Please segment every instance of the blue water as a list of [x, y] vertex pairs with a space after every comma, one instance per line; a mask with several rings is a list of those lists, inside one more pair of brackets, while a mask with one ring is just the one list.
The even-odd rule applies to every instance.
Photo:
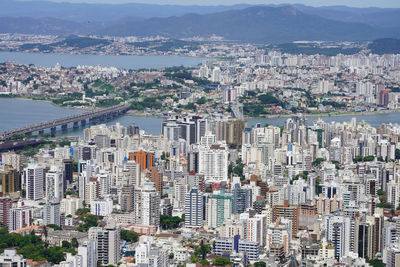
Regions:
[[[48, 102], [40, 101], [36, 101], [14, 98], [0, 98], [0, 132], [28, 125], [45, 121], [64, 117], [70, 115], [86, 112], [85, 110], [58, 107]], [[136, 116], [127, 114], [106, 122], [107, 125], [113, 125], [118, 122], [124, 126], [128, 126], [134, 123], [139, 126], [140, 129], [144, 130], [148, 133], [157, 135], [161, 133], [161, 128], [162, 118], [156, 118]], [[369, 123], [374, 127], [378, 127], [383, 123], [400, 123], [400, 112], [395, 113], [349, 116], [339, 116], [335, 117], [321, 116], [324, 121], [329, 122], [334, 121], [339, 122], [350, 121], [352, 117], [356, 117], [358, 121], [364, 120]], [[261, 125], [268, 124], [278, 126], [282, 126], [288, 118], [273, 118], [269, 119], [261, 118], [247, 119], [249, 128], [257, 123], [261, 123]], [[77, 129], [62, 135], [82, 135], [82, 129]], [[309, 117], [309, 124], [318, 119], [318, 117]]]
[[21, 64], [32, 64], [45, 67], [52, 67], [58, 63], [65, 67], [75, 67], [79, 65], [95, 66], [99, 65], [105, 67], [114, 67], [124, 69], [148, 69], [152, 68], [154, 69], [162, 67], [182, 66], [191, 67], [207, 61], [205, 58], [200, 58], [180, 56], [135, 56], [121, 55], [117, 56], [109, 55], [84, 55], [62, 54], [48, 54], [32, 53], [10, 52], [0, 52], [0, 62], [4, 62], [8, 61], [13, 62], [17, 62]]
[[[354, 116], [358, 122], [363, 120], [370, 124], [374, 127], [378, 127], [382, 124], [396, 123], [400, 124], [400, 112], [395, 112], [393, 113], [379, 114], [355, 115], [357, 116], [352, 115], [348, 116], [320, 116], [320, 118], [326, 122], [333, 122], [331, 121], [340, 122], [349, 122]], [[247, 119], [248, 127], [252, 127], [257, 123], [261, 123], [262, 126], [266, 124], [277, 126], [282, 126], [288, 118], [282, 117], [278, 118], [259, 118]], [[314, 117], [308, 117], [309, 124], [312, 124], [312, 122], [318, 120], [319, 117], [312, 116]]]
[[[60, 118], [79, 113], [86, 112], [85, 110], [74, 109], [58, 107], [48, 102], [11, 98], [0, 98], [0, 132], [13, 129], [32, 124]], [[164, 119], [156, 118], [152, 118], [137, 116], [127, 114], [106, 122], [107, 125], [113, 125], [118, 122], [124, 126], [128, 126], [134, 123], [139, 126], [139, 128], [144, 130], [149, 133], [157, 135], [161, 133], [161, 124]], [[82, 129], [73, 130], [71, 129], [66, 133], [62, 134], [61, 132], [57, 133], [60, 135], [82, 135]]]

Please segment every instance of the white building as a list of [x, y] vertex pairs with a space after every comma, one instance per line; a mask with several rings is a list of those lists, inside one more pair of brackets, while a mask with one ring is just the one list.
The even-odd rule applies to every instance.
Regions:
[[106, 216], [112, 213], [113, 209], [113, 200], [109, 198], [105, 199], [97, 200], [92, 200], [90, 203], [90, 209], [92, 214], [98, 216]]
[[120, 228], [113, 226], [106, 226], [105, 228], [99, 227], [93, 227], [89, 229], [88, 238], [96, 242], [97, 260], [103, 264], [101, 265], [110, 265], [108, 264], [116, 265], [120, 258]]
[[63, 196], [63, 173], [61, 169], [57, 166], [51, 166], [49, 171], [46, 174], [46, 199], [47, 203], [53, 203], [60, 202]]
[[24, 259], [22, 255], [18, 255], [15, 249], [5, 249], [3, 253], [1, 254], [0, 255], [0, 266], [5, 267], [26, 267], [26, 259]]
[[39, 200], [43, 198], [43, 184], [44, 180], [43, 169], [40, 165], [34, 163], [30, 163], [24, 170], [24, 178], [26, 185], [26, 198], [29, 200]]
[[10, 232], [19, 229], [32, 225], [33, 211], [33, 207], [24, 206], [23, 207], [13, 208], [10, 209], [8, 219], [8, 229]]
[[96, 242], [93, 240], [88, 240], [78, 247], [78, 253], [82, 258], [82, 260], [81, 267], [96, 267], [97, 265], [97, 259]]
[[160, 193], [155, 189], [154, 183], [150, 182], [145, 182], [141, 188], [135, 189], [134, 201], [134, 205], [135, 223], [139, 225], [154, 226], [159, 226], [160, 220]]
[[152, 244], [154, 244], [153, 240], [145, 240], [144, 242], [140, 242], [135, 251], [135, 263], [139, 265], [159, 267], [165, 267], [169, 266], [168, 263], [168, 256], [169, 254], [167, 248], [159, 246], [152, 246]]
[[72, 195], [67, 195], [66, 198], [62, 199], [60, 205], [60, 211], [66, 215], [75, 215], [76, 211], [79, 209], [83, 208], [83, 200], [77, 197], [71, 196]]
[[43, 212], [44, 210], [43, 215], [44, 223], [45, 225], [54, 224], [60, 226], [61, 226], [60, 209], [60, 204], [58, 203], [47, 203], [44, 205]]
[[185, 226], [188, 227], [201, 227], [203, 224], [204, 198], [202, 193], [199, 189], [195, 188], [192, 188], [187, 194], [185, 200]]
[[203, 174], [206, 182], [218, 182], [227, 181], [228, 177], [228, 157], [229, 153], [225, 146], [219, 145], [212, 145], [211, 147], [199, 146], [199, 173]]
[[335, 248], [335, 257], [339, 258], [344, 256], [348, 256], [350, 252], [353, 245], [352, 242], [354, 242], [354, 223], [351, 218], [346, 216], [341, 216], [329, 215], [325, 217], [325, 222], [326, 236], [327, 240], [333, 244]]

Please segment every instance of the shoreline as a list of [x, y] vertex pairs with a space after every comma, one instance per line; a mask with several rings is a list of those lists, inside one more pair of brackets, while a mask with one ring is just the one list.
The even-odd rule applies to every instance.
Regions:
[[327, 113], [307, 114], [301, 114], [303, 113], [297, 114], [286, 114], [280, 115], [276, 114], [272, 115], [267, 115], [263, 117], [246, 117], [245, 115], [245, 120], [264, 119], [289, 118], [296, 115], [303, 115], [306, 117], [340, 117], [345, 116], [349, 117], [354, 116], [364, 116], [382, 114], [387, 114], [400, 112], [400, 108], [395, 110], [386, 110], [378, 111], [358, 112], [333, 112]]
[[[339, 117], [365, 116], [383, 114], [388, 114], [400, 112], [400, 108], [395, 110], [382, 110], [378, 111], [358, 112], [332, 112], [328, 113], [306, 114], [284, 114], [280, 115], [278, 114], [268, 115], [261, 117], [251, 117], [245, 116], [243, 120], [254, 120], [261, 119], [259, 120], [272, 119], [285, 118], [289, 118], [296, 115], [303, 115], [306, 117]], [[12, 97], [1, 97], [4, 98], [17, 99], [33, 101], [37, 101], [46, 102], [54, 106], [64, 109], [87, 111], [94, 110], [90, 107], [84, 106], [68, 107], [62, 106], [54, 103], [50, 100], [40, 99], [34, 99], [29, 97], [23, 96], [14, 96]], [[128, 115], [139, 117], [164, 119], [168, 117], [163, 116], [159, 116], [140, 111], [130, 109], [127, 112]]]

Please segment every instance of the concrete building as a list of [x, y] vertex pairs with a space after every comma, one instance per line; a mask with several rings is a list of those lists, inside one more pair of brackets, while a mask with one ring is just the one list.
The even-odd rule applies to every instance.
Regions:
[[25, 267], [27, 266], [26, 259], [24, 259], [22, 255], [17, 254], [16, 250], [12, 249], [5, 249], [3, 253], [1, 254], [0, 255], [0, 266], [5, 267]]
[[203, 225], [204, 221], [205, 207], [204, 202], [204, 198], [202, 192], [200, 192], [200, 190], [196, 188], [192, 188], [187, 194], [185, 200], [185, 227], [200, 227]]
[[44, 174], [43, 169], [44, 168], [39, 165], [34, 163], [30, 163], [24, 170], [24, 180], [26, 184], [26, 198], [29, 200], [39, 200], [43, 198], [43, 192]]
[[158, 226], [160, 222], [160, 193], [155, 189], [154, 183], [150, 182], [145, 182], [141, 188], [135, 188], [135, 199], [134, 203], [135, 207], [134, 209], [135, 219], [135, 224], [139, 225], [154, 226]]
[[120, 258], [120, 228], [113, 226], [106, 226], [105, 228], [99, 227], [94, 227], [90, 228], [88, 234], [89, 240], [92, 240], [96, 242], [97, 259], [101, 264], [106, 265], [113, 264], [111, 265], [116, 265]]

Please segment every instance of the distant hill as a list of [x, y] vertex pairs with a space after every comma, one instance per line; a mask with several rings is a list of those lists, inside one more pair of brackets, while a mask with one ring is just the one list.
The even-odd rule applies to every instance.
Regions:
[[389, 8], [358, 8], [342, 6], [313, 7], [303, 5], [294, 5], [297, 9], [307, 14], [316, 15], [328, 19], [336, 20], [346, 22], [355, 22], [367, 24], [373, 26], [391, 28], [398, 28], [400, 24], [400, 9], [396, 8], [391, 9]]
[[53, 34], [57, 35], [64, 34], [80, 34], [89, 32], [91, 29], [94, 30], [91, 26], [87, 26], [82, 23], [78, 23], [65, 20], [58, 19], [52, 18], [41, 18], [37, 19], [28, 17], [0, 17], [0, 33], [10, 33], [33, 34]]
[[386, 39], [379, 39], [372, 42], [368, 47], [371, 51], [372, 53], [377, 54], [400, 54], [400, 39], [384, 38]]
[[0, 0], [0, 17], [4, 16], [11, 17], [29, 17], [36, 18], [51, 17], [78, 22], [96, 21], [101, 22], [105, 22], [117, 20], [127, 17], [147, 18], [160, 17], [181, 16], [185, 14], [195, 12], [199, 14], [203, 14], [212, 13], [235, 9], [241, 9], [251, 6], [247, 4], [231, 5], [201, 6], [199, 5], [163, 5], [136, 3], [116, 4], [99, 4], [58, 2], [39, 0], [32, 1], [10, 0]]
[[218, 35], [230, 40], [259, 43], [285, 43], [302, 40], [349, 41], [365, 41], [383, 38], [400, 38], [400, 29], [374, 26], [363, 23], [337, 21], [305, 13], [292, 6], [269, 7], [265, 6], [256, 6], [243, 9], [226, 11], [208, 14], [200, 14], [192, 13], [181, 16], [175, 16], [164, 18], [152, 18], [146, 19], [134, 17], [127, 17], [122, 19], [105, 22], [86, 21], [78, 22], [54, 18], [0, 17], [0, 33], [23, 33], [64, 35], [73, 34], [90, 34], [120, 36], [150, 36], [161, 35], [176, 39], [188, 37]]
[[[156, 17], [164, 18], [174, 16], [182, 16], [190, 13], [203, 14], [209, 14], [232, 10], [244, 9], [255, 5], [244, 4], [234, 5], [213, 5], [209, 6], [195, 5], [163, 5], [136, 3], [119, 4], [79, 3], [58, 2], [46, 0], [25, 1], [21, 0], [0, 0], [0, 17], [26, 17], [39, 18], [50, 17], [77, 22], [105, 22], [116, 21], [128, 17], [146, 19]], [[357, 22], [379, 27], [395, 28], [400, 24], [400, 9], [378, 8], [357, 8], [342, 6], [311, 7], [299, 4], [294, 5], [300, 11], [306, 14], [319, 16], [323, 18], [346, 22]], [[275, 7], [286, 6], [269, 4], [262, 6]]]
[[198, 36], [208, 36], [215, 34], [230, 40], [265, 43], [265, 42], [278, 43], [292, 42], [298, 40], [330, 40], [353, 41], [362, 41], [386, 37], [398, 37], [396, 32], [393, 36], [391, 31], [381, 28], [371, 26], [366, 24], [336, 21], [323, 18], [318, 16], [306, 14], [291, 6], [277, 7], [270, 7], [259, 6], [238, 10], [233, 10], [203, 15], [195, 14], [189, 14], [177, 17], [161, 18], [153, 18], [141, 21], [132, 21], [126, 20], [121, 23], [116, 23], [111, 26], [107, 26], [96, 33], [121, 36], [134, 35], [140, 35], [144, 36], [160, 34], [175, 38]]

